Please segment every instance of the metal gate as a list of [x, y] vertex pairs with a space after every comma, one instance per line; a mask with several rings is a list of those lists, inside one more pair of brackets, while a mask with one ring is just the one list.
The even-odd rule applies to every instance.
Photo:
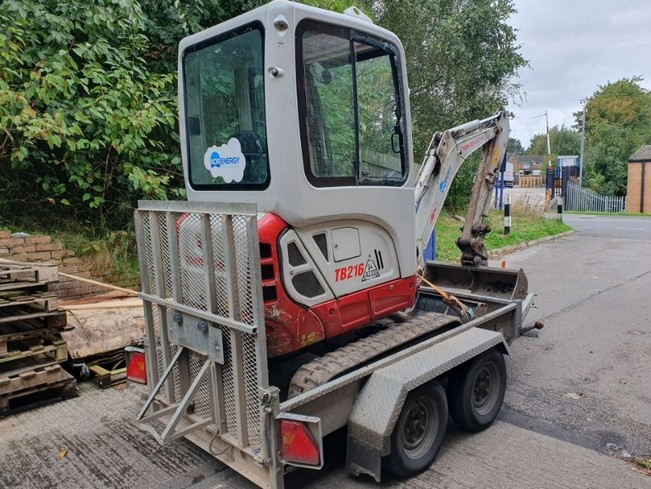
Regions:
[[614, 213], [625, 212], [626, 208], [626, 196], [609, 196], [599, 194], [589, 189], [580, 187], [570, 182], [567, 186], [567, 190], [565, 200], [565, 208], [569, 211], [598, 212]]
[[[264, 391], [268, 386], [263, 303], [261, 288], [256, 206], [247, 204], [218, 204], [187, 202], [141, 201], [135, 215], [146, 328], [149, 397], [138, 416], [140, 426], [154, 435], [162, 443], [208, 427], [223, 441], [249, 453], [259, 461], [269, 457], [265, 435], [263, 404]], [[162, 430], [154, 428], [153, 421], [164, 421]]]

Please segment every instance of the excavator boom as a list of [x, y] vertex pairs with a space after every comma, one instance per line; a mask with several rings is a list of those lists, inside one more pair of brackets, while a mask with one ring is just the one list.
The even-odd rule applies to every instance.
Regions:
[[486, 233], [485, 219], [488, 215], [493, 187], [504, 156], [509, 133], [508, 116], [505, 111], [501, 111], [486, 119], [472, 121], [445, 131], [434, 133], [423, 163], [417, 175], [415, 191], [416, 209], [416, 238], [420, 269], [424, 264], [424, 250], [431, 236], [453, 181], [461, 166], [472, 153], [481, 148], [483, 153], [481, 162], [473, 188], [462, 236], [457, 243], [463, 252], [462, 263], [470, 265], [486, 264], [486, 258], [483, 246], [483, 237]]

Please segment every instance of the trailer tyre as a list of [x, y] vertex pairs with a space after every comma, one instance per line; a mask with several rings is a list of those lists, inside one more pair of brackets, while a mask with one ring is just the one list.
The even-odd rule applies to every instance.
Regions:
[[440, 449], [446, 431], [448, 419], [448, 409], [445, 391], [437, 381], [432, 381], [410, 392], [406, 399], [395, 426], [391, 438], [391, 453], [383, 458], [382, 465], [386, 472], [396, 477], [403, 478], [412, 476], [426, 469], [431, 463]]
[[466, 365], [459, 368], [449, 377], [448, 388], [448, 401], [450, 414], [460, 428], [470, 431], [481, 431], [492, 423], [501, 409], [505, 392], [507, 375], [503, 355], [500, 351], [493, 349], [477, 357]]

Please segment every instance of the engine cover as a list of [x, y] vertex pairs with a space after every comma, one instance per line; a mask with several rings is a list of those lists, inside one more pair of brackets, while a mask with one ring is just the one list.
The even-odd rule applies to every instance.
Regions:
[[279, 216], [269, 213], [258, 221], [268, 356], [273, 357], [294, 352], [324, 339], [333, 337], [369, 323], [374, 320], [414, 305], [416, 291], [416, 276], [401, 278], [392, 242], [379, 226], [361, 221], [349, 221], [332, 225], [325, 224], [299, 230], [291, 230]]

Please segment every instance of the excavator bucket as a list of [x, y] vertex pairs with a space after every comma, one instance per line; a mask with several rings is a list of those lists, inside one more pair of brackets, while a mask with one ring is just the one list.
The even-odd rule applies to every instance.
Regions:
[[476, 295], [509, 300], [525, 300], [528, 290], [528, 281], [522, 269], [505, 269], [493, 267], [471, 267], [439, 262], [430, 261], [426, 263], [425, 278], [450, 293], [461, 292]]

